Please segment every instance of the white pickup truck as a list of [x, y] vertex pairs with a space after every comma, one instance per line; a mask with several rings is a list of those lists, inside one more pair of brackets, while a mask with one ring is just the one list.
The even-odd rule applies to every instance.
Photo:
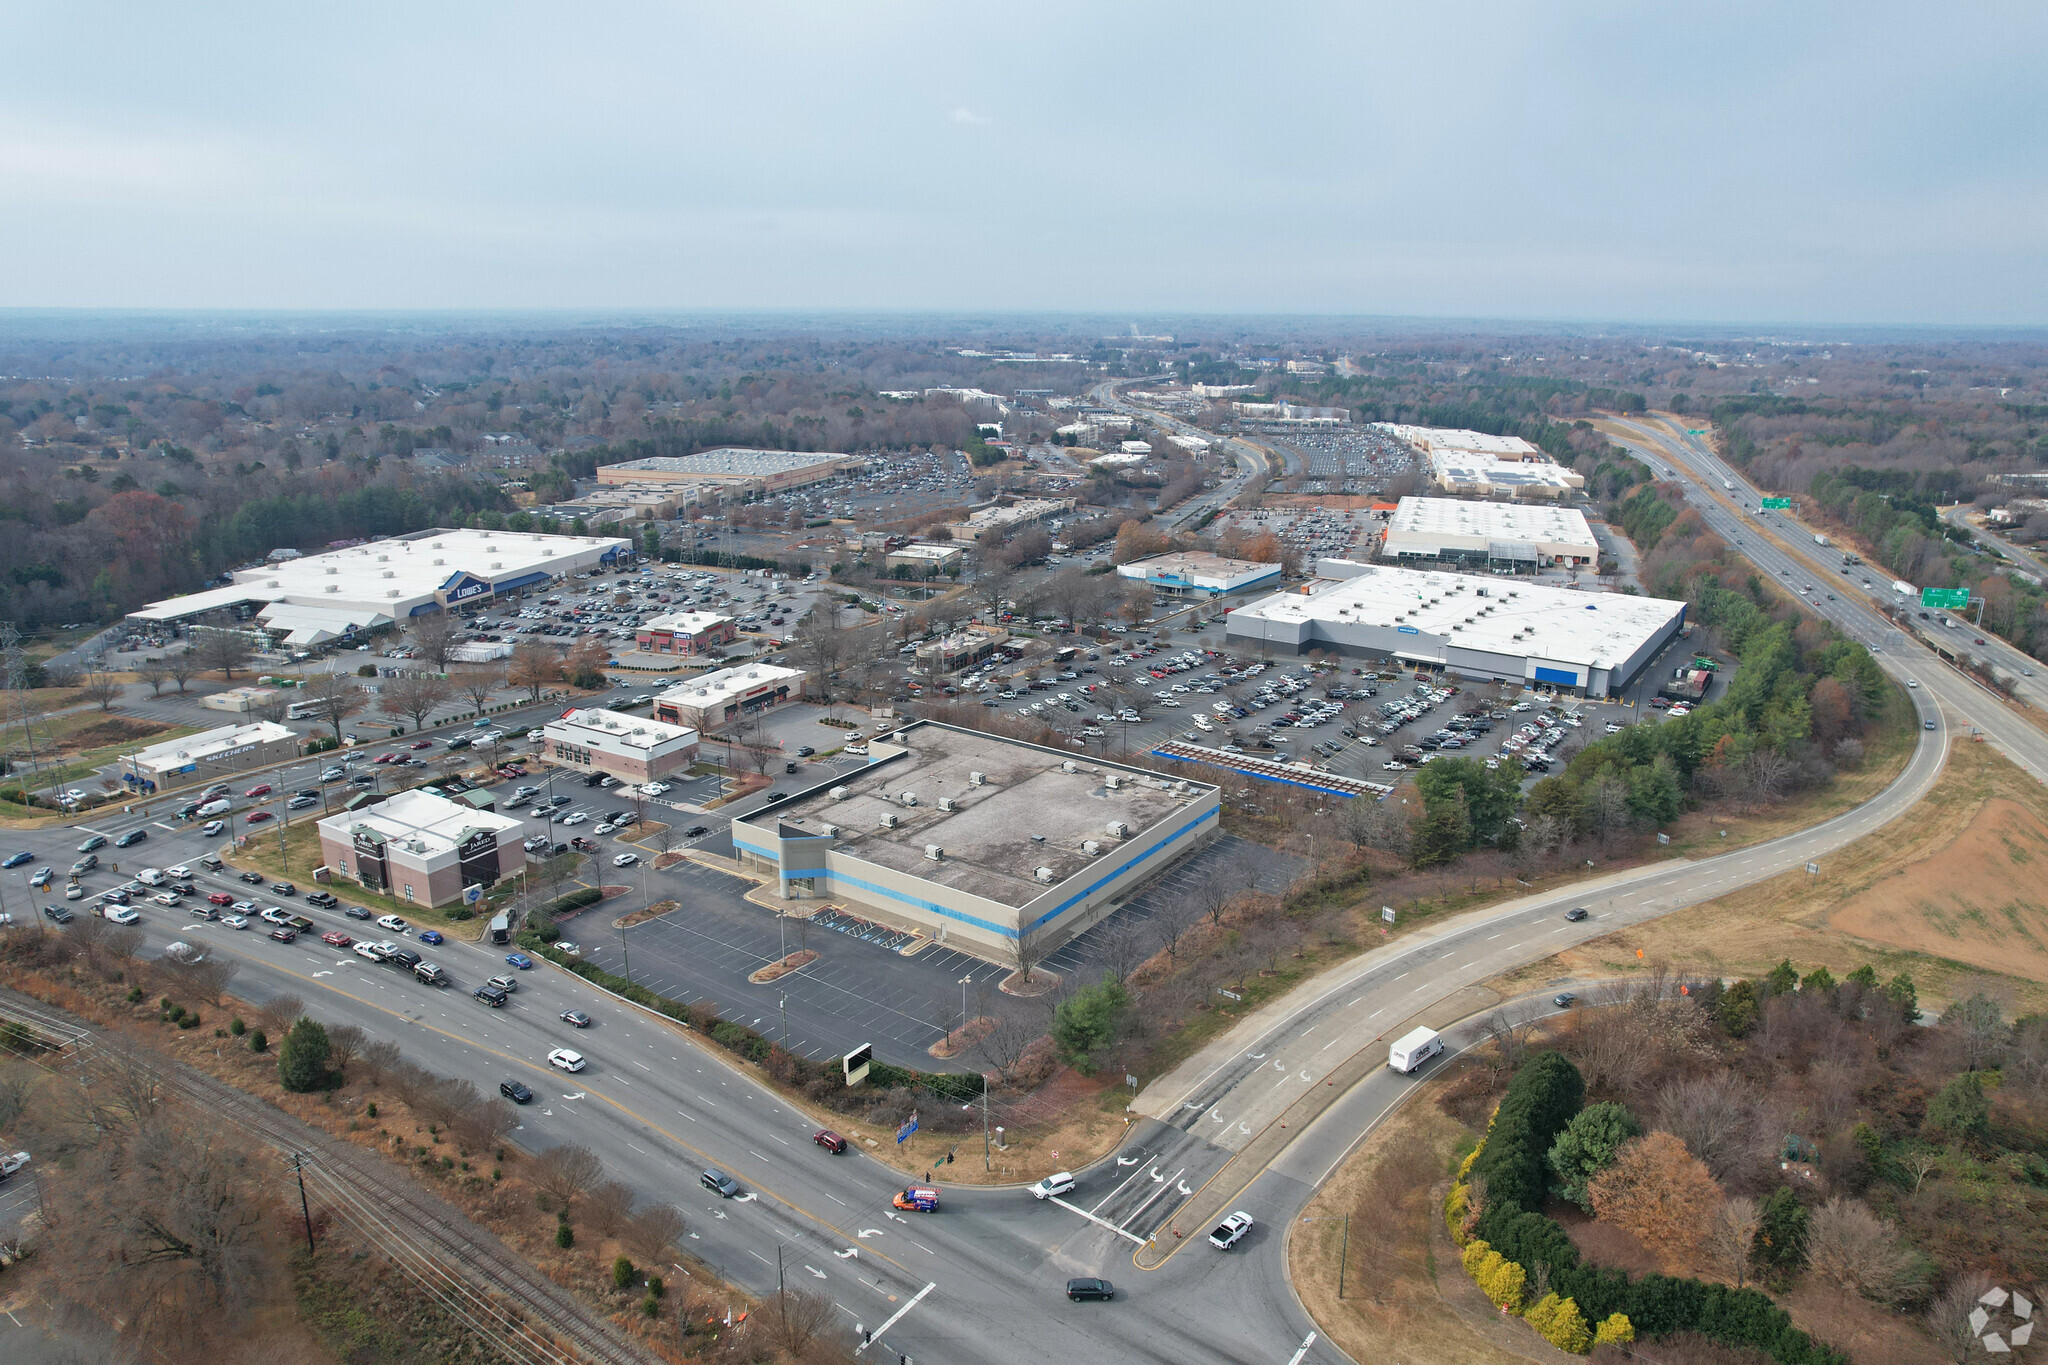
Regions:
[[1244, 1237], [1255, 1224], [1251, 1215], [1240, 1210], [1231, 1213], [1213, 1229], [1208, 1238], [1211, 1245], [1220, 1250], [1228, 1250]]

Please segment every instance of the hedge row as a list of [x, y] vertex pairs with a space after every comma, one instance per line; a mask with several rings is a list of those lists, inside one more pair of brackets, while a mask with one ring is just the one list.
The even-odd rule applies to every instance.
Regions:
[[[1551, 1294], [1524, 1314], [1541, 1334], [1566, 1349], [1582, 1351], [1627, 1329], [1650, 1339], [1690, 1330], [1730, 1345], [1760, 1348], [1781, 1365], [1849, 1365], [1848, 1356], [1814, 1340], [1761, 1292], [1652, 1273], [1632, 1280], [1625, 1272], [1581, 1264], [1577, 1248], [1563, 1228], [1540, 1211], [1548, 1191], [1546, 1153], [1583, 1102], [1584, 1082], [1569, 1060], [1551, 1051], [1532, 1057], [1511, 1083], [1478, 1150], [1464, 1161], [1444, 1206], [1447, 1223], [1466, 1252], [1467, 1267], [1490, 1296], [1513, 1287], [1518, 1300], [1523, 1271], [1546, 1266]], [[1469, 1211], [1471, 1178], [1485, 1177], [1483, 1206], [1475, 1219]]]
[[[583, 908], [596, 903], [602, 899], [602, 890], [595, 887], [584, 887], [563, 895], [541, 907], [542, 911], [550, 917]], [[550, 922], [542, 936], [551, 943], [559, 933]]]
[[[846, 1088], [837, 1062], [822, 1064], [780, 1049], [778, 1045], [749, 1027], [721, 1018], [709, 1002], [686, 1005], [613, 974], [586, 961], [557, 952], [550, 946], [556, 934], [551, 924], [546, 933], [524, 928], [515, 938], [522, 945], [596, 985], [701, 1032], [734, 1054], [769, 1069], [779, 1080], [800, 1089], [817, 1080], [830, 1082], [815, 1098], [828, 1106], [846, 1113], [865, 1106], [860, 1092]], [[875, 1060], [870, 1063], [868, 1085], [881, 1089], [902, 1088], [929, 1095], [935, 1100], [961, 1104], [980, 1097], [986, 1081], [980, 1073], [925, 1073]], [[580, 892], [561, 898], [564, 902], [587, 892]]]

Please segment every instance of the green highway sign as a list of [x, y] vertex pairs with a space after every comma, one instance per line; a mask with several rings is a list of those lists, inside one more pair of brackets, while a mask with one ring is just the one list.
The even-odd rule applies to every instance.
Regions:
[[1765, 510], [1791, 510], [1792, 500], [1788, 497], [1767, 497], [1762, 500], [1761, 506]]
[[1687, 434], [1694, 436], [1702, 436], [1708, 433], [1703, 429], [1688, 429]]
[[1959, 610], [1967, 609], [1970, 599], [1969, 589], [1947, 589], [1923, 588], [1921, 592], [1921, 606], [1934, 609]]

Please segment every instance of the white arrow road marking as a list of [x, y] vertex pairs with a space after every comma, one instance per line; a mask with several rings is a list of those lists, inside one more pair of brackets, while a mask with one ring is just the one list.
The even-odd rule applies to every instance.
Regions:
[[719, 1220], [726, 1220], [727, 1216], [722, 1210], [713, 1210], [714, 1217]]
[[579, 1100], [585, 1098], [585, 1092], [576, 1092], [576, 1093], [562, 1096], [563, 1100]]
[[1120, 1167], [1136, 1164], [1138, 1164], [1141, 1158], [1124, 1158], [1120, 1157], [1116, 1159], [1116, 1164]]
[[858, 1251], [857, 1247], [848, 1247], [843, 1251], [834, 1253], [835, 1256], [841, 1259], [853, 1259], [858, 1257]]
[[1299, 1071], [1299, 1078], [1303, 1081], [1312, 1081], [1312, 1076], [1305, 1070]]
[[311, 973], [314, 978], [330, 976], [335, 973], [331, 970], [324, 970]]
[[1220, 1123], [1228, 1122], [1220, 1113], [1212, 1108], [1210, 1117]]
[[1248, 1135], [1250, 1131], [1247, 1124], [1240, 1122], [1237, 1126], [1239, 1132], [1243, 1133]]
[[734, 1196], [734, 1202], [739, 1203], [750, 1202], [756, 1199], [756, 1195], [754, 1192], [750, 1191]]
[[1267, 1054], [1262, 1053], [1258, 1054], [1251, 1054], [1247, 1054], [1248, 1059], [1261, 1060], [1265, 1058]]
[[825, 1272], [805, 1264], [804, 1269], [815, 1277], [820, 1279], [824, 1279], [828, 1278]]
[[1160, 1174], [1156, 1166], [1147, 1171], [1147, 1175], [1155, 1182], [1162, 1182], [1165, 1177]]
[[701, 1238], [700, 1234], [695, 1232], [690, 1232], [687, 1234], [690, 1239], [696, 1240]]
[[1285, 1064], [1283, 1060], [1276, 1059], [1274, 1064], [1275, 1070], [1280, 1070], [1284, 1072], [1285, 1068]]
[[1177, 1186], [1178, 1192], [1184, 1196], [1191, 1196], [1193, 1192], [1184, 1181], [1178, 1181]]
[[894, 1221], [907, 1224], [908, 1220], [891, 1211], [885, 1211], [885, 1216]]
[[872, 1229], [862, 1229], [857, 1234], [858, 1238], [863, 1239], [885, 1235], [884, 1230]]

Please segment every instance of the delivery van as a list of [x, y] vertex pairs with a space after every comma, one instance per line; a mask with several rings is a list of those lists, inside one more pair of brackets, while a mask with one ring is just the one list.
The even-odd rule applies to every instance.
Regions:
[[1442, 1052], [1443, 1042], [1439, 1032], [1425, 1028], [1418, 1028], [1394, 1042], [1390, 1049], [1389, 1067], [1404, 1074], [1413, 1074], [1426, 1061]]

